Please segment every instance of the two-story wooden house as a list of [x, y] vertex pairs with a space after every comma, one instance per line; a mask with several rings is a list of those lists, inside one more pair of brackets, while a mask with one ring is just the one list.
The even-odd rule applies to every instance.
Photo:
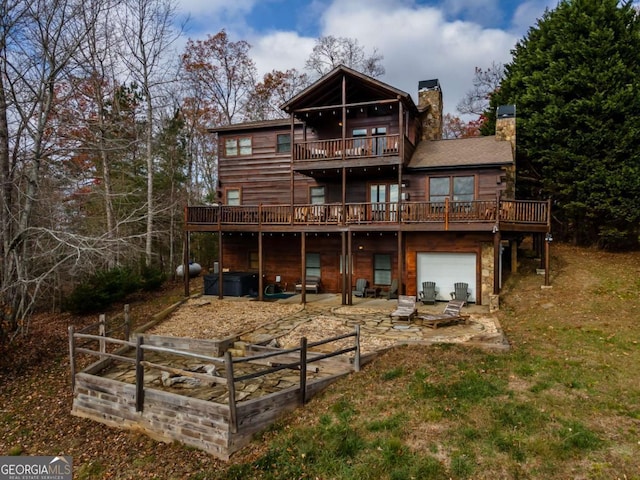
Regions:
[[[442, 94], [438, 80], [420, 81], [417, 106], [409, 94], [341, 65], [281, 106], [289, 115], [289, 119], [230, 125], [211, 129], [218, 136], [220, 204], [213, 206], [187, 206], [185, 232], [212, 232], [219, 235], [220, 286], [224, 270], [257, 273], [260, 299], [266, 285], [278, 281], [289, 290], [304, 277], [320, 277], [322, 292], [342, 293], [343, 304], [351, 303], [351, 292], [357, 278], [367, 279], [372, 293], [386, 290], [397, 282], [399, 294], [417, 295], [424, 281], [435, 281], [439, 300], [449, 300], [454, 282], [468, 282], [471, 302], [486, 304], [500, 291], [505, 245], [515, 252], [515, 240], [524, 233], [532, 233], [539, 238], [549, 231], [549, 202], [514, 200], [515, 108], [507, 108], [500, 112], [496, 136], [442, 141]], [[511, 254], [504, 263], [516, 264]]]

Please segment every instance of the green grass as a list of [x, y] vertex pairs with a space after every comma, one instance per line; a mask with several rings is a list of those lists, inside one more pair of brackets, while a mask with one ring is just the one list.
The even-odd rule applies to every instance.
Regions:
[[[301, 408], [272, 425], [226, 464], [202, 452], [177, 444], [160, 444], [136, 434], [126, 434], [76, 418], [67, 430], [43, 429], [44, 422], [26, 422], [21, 412], [46, 412], [35, 399], [28, 401], [33, 391], [39, 391], [42, 375], [23, 378], [24, 388], [8, 390], [21, 407], [0, 412], [5, 451], [13, 447], [22, 455], [37, 454], [32, 442], [36, 435], [48, 436], [46, 454], [56, 451], [74, 454], [74, 478], [86, 479], [166, 477], [196, 480], [237, 479], [376, 479], [522, 479], [579, 478], [598, 480], [622, 478], [639, 479], [638, 452], [640, 428], [640, 323], [636, 317], [640, 307], [640, 253], [612, 254], [554, 244], [552, 248], [551, 289], [541, 290], [542, 278], [533, 273], [539, 262], [522, 257], [518, 274], [506, 279], [498, 318], [512, 346], [508, 352], [497, 353], [456, 345], [414, 345], [390, 350], [354, 375], [334, 384]], [[116, 448], [86, 453], [88, 447], [98, 444], [97, 436], [105, 436]], [[66, 380], [66, 369], [57, 376]]]
[[458, 346], [407, 347], [387, 353], [359, 374], [332, 388], [308, 406], [325, 412], [304, 425], [289, 417], [294, 424], [269, 436], [270, 450], [252, 462], [236, 464], [228, 470], [229, 478], [337, 478], [341, 479], [520, 478], [535, 479], [558, 478], [640, 478], [636, 463], [640, 394], [640, 371], [629, 367], [640, 363], [638, 343], [640, 328], [635, 317], [640, 305], [633, 277], [633, 272], [618, 267], [612, 259], [637, 264], [638, 253], [624, 257], [564, 247], [560, 249], [562, 270], [552, 276], [553, 290], [540, 291], [540, 281], [525, 264], [522, 273], [508, 280], [499, 319], [514, 346], [509, 352], [499, 354]]

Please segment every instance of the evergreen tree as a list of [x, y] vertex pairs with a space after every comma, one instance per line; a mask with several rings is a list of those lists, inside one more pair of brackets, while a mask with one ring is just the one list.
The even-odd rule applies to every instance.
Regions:
[[553, 197], [554, 218], [561, 223], [557, 233], [581, 244], [597, 244], [605, 248], [637, 248], [640, 228], [640, 17], [630, 1], [606, 0], [562, 0], [555, 10], [548, 11], [515, 47], [512, 62], [506, 65], [505, 77], [498, 90], [492, 97], [492, 113], [495, 121], [495, 105], [515, 103], [517, 107], [518, 140], [517, 151], [519, 196], [531, 198]]

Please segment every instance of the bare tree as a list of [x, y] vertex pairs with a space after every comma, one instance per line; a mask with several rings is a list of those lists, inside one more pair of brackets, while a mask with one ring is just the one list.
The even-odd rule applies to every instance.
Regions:
[[331, 35], [318, 38], [311, 54], [305, 64], [305, 68], [320, 76], [324, 75], [336, 67], [341, 64], [365, 74], [376, 78], [384, 75], [385, 70], [382, 64], [383, 56], [375, 47], [371, 54], [367, 55], [363, 46], [360, 45], [357, 39], [345, 37], [335, 37]]
[[168, 50], [172, 43], [178, 38], [179, 34], [174, 27], [177, 16], [174, 0], [125, 0], [120, 22], [122, 29], [122, 36], [125, 47], [122, 58], [132, 77], [141, 87], [146, 108], [144, 141], [147, 170], [147, 222], [145, 256], [147, 266], [152, 264], [154, 225], [154, 159], [152, 147], [155, 121], [154, 117], [155, 109], [161, 101], [161, 89], [166, 84], [175, 81], [177, 72], [169, 62]]
[[182, 63], [185, 73], [186, 80], [192, 85], [192, 90], [207, 96], [213, 101], [220, 113], [225, 124], [232, 124], [238, 114], [244, 114], [246, 103], [254, 88], [257, 74], [255, 64], [248, 54], [250, 46], [246, 41], [231, 42], [226, 32], [223, 30], [213, 36], [209, 35], [205, 40], [189, 40], [182, 56]]
[[308, 86], [310, 82], [307, 74], [298, 72], [296, 69], [291, 69], [284, 72], [275, 70], [264, 75], [262, 82], [258, 82], [248, 100], [245, 117], [248, 120], [265, 120], [279, 118], [284, 118], [288, 115], [279, 107], [303, 89]]
[[462, 114], [482, 115], [489, 107], [490, 95], [498, 89], [504, 77], [504, 66], [500, 63], [492, 62], [491, 66], [485, 69], [476, 66], [473, 81], [473, 88], [466, 93], [464, 97], [457, 105], [457, 111]]
[[45, 216], [37, 217], [38, 207], [42, 204], [41, 187], [50, 163], [56, 159], [56, 145], [51, 125], [55, 104], [55, 87], [72, 66], [73, 55], [87, 34], [86, 25], [94, 22], [94, 16], [99, 7], [99, 0], [91, 4], [93, 8], [86, 8], [86, 3], [81, 0], [32, 0], [0, 3], [2, 21], [0, 28], [0, 132], [0, 160], [2, 175], [2, 191], [0, 207], [2, 230], [2, 245], [0, 297], [0, 338], [4, 338], [7, 330], [16, 330], [19, 319], [24, 318], [32, 308], [46, 277], [37, 273], [44, 268], [33, 260], [41, 247], [34, 232], [39, 224], [49, 224], [52, 220]]

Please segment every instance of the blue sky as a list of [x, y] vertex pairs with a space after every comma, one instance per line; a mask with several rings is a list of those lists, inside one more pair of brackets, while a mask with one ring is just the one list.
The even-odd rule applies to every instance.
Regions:
[[416, 101], [418, 81], [438, 78], [443, 90], [445, 111], [455, 113], [455, 107], [466, 91], [470, 89], [475, 67], [487, 68], [492, 62], [507, 63], [510, 58], [510, 51], [547, 8], [555, 7], [558, 0], [178, 0], [180, 13], [191, 16], [185, 34], [187, 38], [198, 39], [225, 29], [233, 41], [246, 40], [252, 45], [250, 53], [261, 75], [274, 69], [284, 70], [294, 67], [302, 71], [316, 39], [323, 34], [356, 38], [369, 53], [375, 47], [383, 54], [386, 73], [382, 80], [409, 93]]

